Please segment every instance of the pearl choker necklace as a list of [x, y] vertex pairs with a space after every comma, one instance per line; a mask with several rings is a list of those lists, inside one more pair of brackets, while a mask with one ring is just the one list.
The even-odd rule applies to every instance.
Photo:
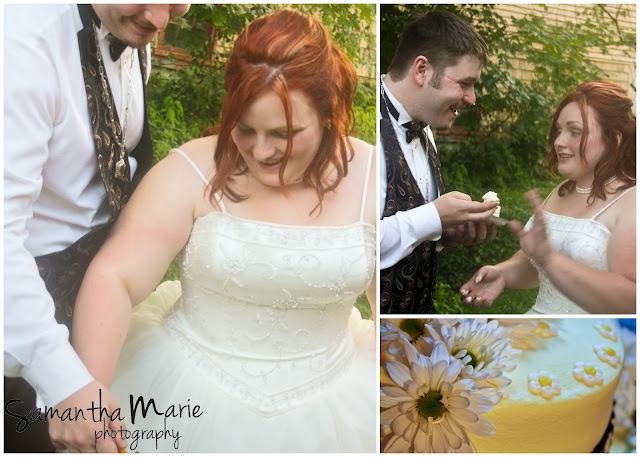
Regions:
[[[581, 194], [589, 194], [592, 192], [593, 186], [590, 187], [585, 189], [580, 187], [576, 184], [576, 191]], [[613, 176], [604, 183], [605, 186], [610, 184], [617, 179], [617, 176]]]

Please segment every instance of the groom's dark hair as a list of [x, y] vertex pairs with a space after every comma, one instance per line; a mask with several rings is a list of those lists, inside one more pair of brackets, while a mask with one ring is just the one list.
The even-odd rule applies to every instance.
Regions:
[[466, 55], [476, 56], [484, 66], [488, 59], [488, 49], [484, 40], [472, 26], [462, 19], [451, 12], [443, 11], [432, 11], [406, 24], [403, 31], [393, 59], [388, 69], [388, 75], [394, 81], [402, 80], [418, 55], [426, 57], [436, 73], [442, 73], [445, 68], [456, 64], [459, 58]]

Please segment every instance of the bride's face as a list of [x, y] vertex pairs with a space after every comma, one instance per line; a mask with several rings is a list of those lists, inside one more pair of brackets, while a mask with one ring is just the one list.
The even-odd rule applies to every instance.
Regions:
[[587, 165], [583, 164], [580, 158], [580, 143], [585, 130], [580, 110], [576, 101], [566, 105], [561, 111], [557, 121], [557, 133], [554, 142], [554, 147], [558, 160], [558, 172], [565, 177], [578, 181], [585, 179], [593, 178], [593, 171], [604, 152], [605, 146], [603, 141], [601, 128], [595, 117], [595, 113], [591, 107], [587, 107], [588, 136], [585, 145], [584, 153]]
[[[231, 132], [231, 136], [251, 174], [265, 186], [280, 187], [279, 173], [287, 146], [288, 134], [284, 107], [280, 98], [275, 92], [271, 91], [255, 98], [241, 115], [237, 124]], [[317, 112], [311, 105], [307, 96], [299, 90], [290, 91], [292, 127], [292, 141], [291, 154], [284, 172], [284, 182], [289, 185], [302, 177], [318, 151], [322, 137], [323, 130], [320, 118]]]

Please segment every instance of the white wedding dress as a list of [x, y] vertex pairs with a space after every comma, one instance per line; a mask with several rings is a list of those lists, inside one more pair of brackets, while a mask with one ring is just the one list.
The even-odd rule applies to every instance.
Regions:
[[[634, 187], [624, 191], [592, 217], [587, 219], [569, 217], [551, 213], [543, 210], [547, 229], [547, 235], [554, 249], [580, 263], [600, 271], [608, 271], [607, 247], [611, 236], [611, 231], [596, 219], [620, 198]], [[535, 304], [527, 314], [584, 314], [588, 313], [558, 290], [541, 268], [536, 263], [529, 259], [538, 271], [540, 285]], [[525, 226], [525, 230], [529, 230], [533, 222], [533, 216]]]
[[[374, 227], [363, 221], [364, 196], [360, 221], [344, 226], [289, 226], [239, 218], [225, 212], [212, 212], [197, 219], [181, 256], [181, 281], [163, 283], [146, 301], [136, 307], [111, 388], [120, 405], [130, 433], [138, 431], [137, 443], [133, 434], [128, 438], [129, 452], [376, 452], [376, 370], [375, 331], [373, 321], [363, 320], [353, 303], [374, 278], [376, 238]], [[141, 406], [132, 419], [129, 396], [135, 401], [142, 395], [145, 405], [153, 398], [160, 416], [151, 407], [143, 420]], [[186, 158], [207, 185], [207, 180], [182, 151], [174, 150]], [[156, 441], [157, 431], [170, 431]], [[175, 417], [182, 405], [182, 417]]]

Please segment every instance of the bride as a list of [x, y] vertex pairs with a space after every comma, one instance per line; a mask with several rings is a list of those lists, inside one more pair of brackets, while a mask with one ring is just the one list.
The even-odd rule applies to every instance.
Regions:
[[[130, 451], [207, 452], [376, 452], [375, 330], [372, 321], [362, 320], [352, 303], [366, 289], [370, 303], [375, 303], [375, 163], [373, 146], [347, 136], [352, 124], [356, 71], [345, 55], [330, 40], [327, 31], [317, 19], [288, 9], [252, 21], [237, 38], [225, 71], [226, 92], [218, 134], [194, 140], [175, 150], [149, 172], [120, 217], [114, 231], [89, 268], [77, 299], [72, 343], [96, 381], [109, 388], [121, 409], [127, 431], [118, 433], [118, 444], [124, 436]], [[181, 281], [162, 284], [149, 296], [178, 251], [181, 255]], [[119, 429], [115, 416], [110, 427]]]
[[541, 204], [537, 191], [528, 192], [527, 197], [533, 209], [533, 215], [524, 229], [516, 220], [509, 224], [520, 239], [521, 249], [511, 259], [493, 266], [482, 267], [460, 290], [464, 303], [490, 306], [505, 288], [525, 288], [540, 287], [536, 302], [530, 312], [544, 314], [579, 313], [635, 313], [636, 293], [636, 200], [635, 183], [636, 125], [632, 101], [620, 86], [606, 81], [590, 81], [580, 85], [560, 103], [553, 118], [549, 138], [550, 151], [546, 158], [549, 171], [553, 172], [556, 166], [559, 173], [567, 178]]

